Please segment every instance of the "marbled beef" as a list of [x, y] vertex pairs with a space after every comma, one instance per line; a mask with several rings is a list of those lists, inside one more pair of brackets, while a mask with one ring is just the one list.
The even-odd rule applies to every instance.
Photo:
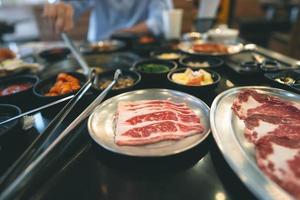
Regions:
[[200, 118], [185, 104], [179, 104], [166, 100], [144, 100], [146, 101], [124, 102], [119, 102], [116, 118], [116, 127], [115, 142], [119, 145], [140, 145], [149, 144], [165, 140], [177, 140], [195, 134], [201, 134], [204, 130], [204, 129], [200, 122]]

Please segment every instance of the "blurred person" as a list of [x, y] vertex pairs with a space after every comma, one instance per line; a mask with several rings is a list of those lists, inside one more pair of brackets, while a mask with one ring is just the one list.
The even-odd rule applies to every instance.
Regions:
[[70, 31], [74, 26], [74, 20], [78, 18], [84, 11], [91, 9], [90, 22], [89, 21], [88, 40], [91, 41], [95, 41], [109, 38], [113, 33], [118, 32], [143, 33], [151, 33], [155, 35], [159, 35], [162, 34], [162, 10], [173, 9], [173, 4], [172, 0], [81, 0], [76, 1], [68, 1], [45, 5], [43, 16], [54, 20], [55, 33], [57, 33]]

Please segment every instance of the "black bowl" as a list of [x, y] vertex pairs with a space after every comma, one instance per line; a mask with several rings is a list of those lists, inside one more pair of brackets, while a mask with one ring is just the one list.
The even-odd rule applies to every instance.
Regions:
[[[134, 83], [132, 86], [120, 89], [113, 89], [108, 93], [108, 97], [111, 97], [116, 95], [119, 94], [137, 89], [139, 84], [141, 80], [141, 75], [137, 72], [129, 70], [122, 70], [122, 76], [128, 76], [134, 79]], [[115, 72], [114, 70], [110, 70], [102, 73], [98, 75], [98, 81], [103, 80], [101, 79], [109, 80], [113, 80], [113, 79]], [[94, 89], [98, 94], [102, 92], [103, 90], [96, 86], [93, 86]]]
[[39, 56], [44, 59], [48, 62], [54, 62], [64, 59], [70, 54], [70, 50], [67, 48], [60, 48], [56, 47], [58, 48], [54, 48], [46, 50], [45, 50], [39, 53]]
[[[161, 49], [161, 45], [159, 39], [154, 37], [150, 35], [139, 35], [133, 43], [132, 47], [132, 51], [136, 53], [141, 56], [146, 57], [148, 57], [152, 51], [156, 50]], [[149, 38], [147, 39], [145, 41], [145, 38]]]
[[[141, 74], [142, 78], [141, 83], [143, 86], [143, 87], [161, 88], [166, 88], [163, 86], [167, 85], [168, 81], [167, 80], [167, 74], [171, 71], [175, 70], [177, 68], [177, 64], [175, 62], [171, 61], [162, 60], [154, 59], [146, 59], [137, 62], [134, 64], [133, 69]], [[139, 67], [145, 64], [161, 64], [166, 66], [170, 69], [169, 70], [168, 72], [156, 73], [150, 73], [139, 70]]]
[[[19, 134], [21, 129], [21, 121], [22, 120], [19, 119], [12, 121], [2, 125], [0, 125], [0, 155], [1, 161], [0, 170], [0, 174], [2, 174], [13, 161], [16, 157], [15, 153], [19, 151], [16, 150], [21, 146], [23, 146], [21, 144], [25, 142], [24, 137], [25, 134]], [[21, 114], [21, 109], [18, 107], [13, 105], [7, 104], [0, 104], [0, 122], [4, 121], [8, 119], [17, 115]]]
[[92, 42], [84, 44], [80, 47], [80, 51], [85, 54], [90, 54], [107, 53], [111, 53], [115, 52], [120, 51], [126, 48], [126, 43], [122, 41], [118, 40], [114, 40], [108, 39], [110, 40], [105, 40], [94, 42]]
[[[176, 61], [174, 62], [181, 60], [179, 59], [183, 57], [181, 56], [183, 56], [181, 52], [177, 50], [154, 50], [156, 51], [152, 51], [150, 54], [150, 55], [152, 58], [161, 60]], [[159, 55], [166, 54], [167, 54], [170, 53], [178, 54], [178, 57], [176, 58], [160, 58]]]
[[[198, 69], [202, 69], [217, 68], [221, 67], [224, 63], [224, 61], [222, 59], [214, 57], [190, 56], [186, 56], [188, 57], [184, 57], [179, 60], [180, 65], [187, 68]], [[208, 67], [196, 67], [190, 66], [188, 63], [191, 62], [199, 62], [201, 63], [206, 62], [208, 63]]]
[[39, 79], [37, 76], [31, 75], [20, 75], [13, 77], [4, 79], [0, 81], [0, 90], [4, 89], [5, 88], [14, 84], [29, 83], [31, 86], [28, 88], [22, 91], [11, 94], [10, 95], [0, 96], [0, 103], [5, 103], [20, 105], [22, 106], [29, 103], [29, 102], [25, 101], [30, 99], [34, 96], [33, 93], [33, 87], [38, 83]]
[[[75, 94], [75, 92], [72, 92], [67, 94], [55, 96], [45, 96], [45, 92], [46, 94], [55, 83], [58, 75], [59, 74], [57, 74], [39, 82], [33, 89], [34, 94], [40, 99], [40, 102], [45, 103], [46, 103], [60, 99], [70, 95]], [[81, 87], [83, 86], [87, 79], [86, 76], [80, 73], [74, 72], [64, 72], [78, 79], [79, 79]]]
[[246, 62], [242, 62], [240, 66], [241, 66], [242, 70], [241, 68], [241, 71], [246, 72], [258, 72], [259, 68], [260, 68], [260, 64], [256, 63], [258, 62], [252, 61], [244, 61]]
[[265, 72], [273, 72], [281, 70], [281, 66], [282, 67], [280, 63], [278, 61], [274, 60], [266, 60], [261, 64], [260, 65], [260, 69]]
[[185, 71], [187, 69], [185, 68], [181, 68], [177, 69], [168, 73], [168, 80], [172, 89], [174, 89], [189, 93], [193, 95], [197, 96], [198, 93], [208, 92], [215, 88], [219, 83], [221, 79], [221, 77], [217, 72], [210, 70], [204, 70], [206, 71], [212, 75], [213, 83], [207, 85], [195, 86], [190, 86], [177, 83], [172, 80], [172, 75], [175, 73], [181, 73]]
[[[13, 105], [7, 104], [0, 104], [0, 122], [4, 121], [20, 114], [21, 114], [21, 109], [18, 107]], [[0, 125], [0, 138], [2, 138], [6, 133], [15, 128], [15, 127], [19, 125], [20, 121], [20, 119], [19, 119], [12, 121], [2, 125]], [[3, 139], [0, 139], [0, 143], [2, 140]], [[1, 147], [0, 149], [1, 152]], [[1, 146], [1, 143], [0, 145]]]
[[[285, 71], [277, 72], [273, 72], [265, 73], [264, 76], [269, 80], [272, 85], [272, 86], [277, 87], [284, 89], [291, 90], [295, 91], [299, 93], [300, 77], [300, 70], [287, 70]], [[290, 81], [293, 80], [293, 82]]]

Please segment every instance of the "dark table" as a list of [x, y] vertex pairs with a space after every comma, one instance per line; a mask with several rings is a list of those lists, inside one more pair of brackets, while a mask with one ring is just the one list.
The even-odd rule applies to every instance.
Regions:
[[[93, 142], [88, 133], [86, 123], [82, 123], [74, 133], [74, 137], [66, 143], [64, 148], [59, 153], [56, 160], [44, 169], [44, 172], [37, 177], [34, 182], [27, 183], [26, 189], [16, 196], [21, 199], [30, 199], [34, 200], [39, 199], [49, 200], [70, 199], [144, 199], [168, 199], [172, 200], [183, 199], [213, 199], [217, 200], [238, 199], [256, 199], [253, 195], [244, 185], [228, 165], [222, 156], [211, 134], [204, 142], [192, 149], [177, 155], [160, 158], [137, 158], [120, 155], [107, 151]], [[226, 66], [224, 66], [218, 71], [222, 77], [220, 84], [215, 90], [208, 93], [199, 93], [198, 97], [210, 105], [217, 94], [232, 87], [246, 85], [270, 85], [267, 81], [261, 74], [251, 75], [240, 75]], [[46, 111], [35, 115], [37, 121], [34, 128], [23, 132], [26, 134], [28, 144], [38, 135], [42, 132], [53, 116], [55, 112]], [[74, 117], [83, 110], [83, 106], [78, 106], [73, 112], [72, 116]], [[91, 96], [81, 101], [81, 105], [87, 105], [95, 96]]]

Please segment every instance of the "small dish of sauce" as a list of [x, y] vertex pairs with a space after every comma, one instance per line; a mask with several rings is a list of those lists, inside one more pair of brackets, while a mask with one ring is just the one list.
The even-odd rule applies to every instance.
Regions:
[[32, 84], [30, 83], [19, 83], [17, 84], [13, 84], [5, 87], [1, 89], [0, 90], [0, 96], [5, 96], [17, 93], [23, 91], [24, 91], [30, 88], [31, 86], [32, 88]]

